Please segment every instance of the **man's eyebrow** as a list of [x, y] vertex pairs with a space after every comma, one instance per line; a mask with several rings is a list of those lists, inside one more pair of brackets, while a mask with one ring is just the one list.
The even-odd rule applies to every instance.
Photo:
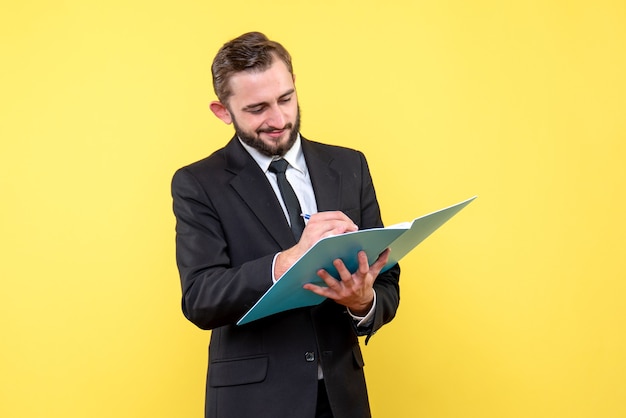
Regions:
[[250, 104], [243, 107], [241, 110], [244, 111], [252, 110], [252, 109], [266, 105], [266, 102], [260, 102], [258, 103]]
[[[242, 111], [248, 111], [255, 108], [263, 106], [267, 104], [267, 102], [257, 102], [259, 103], [255, 103], [247, 105], [242, 108]], [[290, 89], [290, 90], [284, 93], [278, 98], [279, 100], [283, 99], [288, 96], [292, 95], [295, 91], [295, 89]]]
[[290, 89], [290, 90], [280, 96], [279, 95], [279, 99], [282, 99], [293, 94], [295, 91], [295, 89]]

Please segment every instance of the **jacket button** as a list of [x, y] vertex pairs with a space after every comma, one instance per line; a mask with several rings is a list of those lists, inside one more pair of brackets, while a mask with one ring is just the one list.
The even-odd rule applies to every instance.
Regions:
[[315, 353], [313, 352], [306, 352], [305, 355], [305, 359], [307, 362], [311, 362], [315, 361]]

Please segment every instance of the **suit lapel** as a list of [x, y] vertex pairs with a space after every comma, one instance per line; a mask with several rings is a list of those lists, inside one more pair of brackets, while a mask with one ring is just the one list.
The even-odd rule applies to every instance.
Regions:
[[[226, 146], [227, 170], [235, 174], [230, 184], [254, 214], [268, 232], [282, 248], [289, 248], [296, 243], [288, 223], [283, 214], [281, 206], [264, 174], [254, 160], [241, 145], [235, 136]], [[302, 137], [302, 147], [315, 195], [318, 211], [337, 210], [340, 206], [340, 192], [341, 174], [333, 168], [334, 156]]]
[[302, 137], [302, 147], [311, 179], [313, 189], [315, 194], [318, 211], [337, 210], [340, 206], [341, 174], [333, 168], [334, 161], [334, 157], [319, 147]]
[[287, 221], [284, 216], [281, 206], [264, 174], [254, 160], [241, 145], [235, 136], [226, 147], [227, 169], [235, 175], [231, 181], [231, 186], [247, 205], [268, 232], [282, 248], [289, 248], [296, 243]]

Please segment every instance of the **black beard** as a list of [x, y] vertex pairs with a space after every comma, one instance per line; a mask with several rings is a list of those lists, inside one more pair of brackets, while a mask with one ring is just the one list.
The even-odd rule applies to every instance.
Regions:
[[282, 156], [291, 148], [297, 139], [300, 128], [300, 109], [298, 105], [296, 120], [294, 124], [289, 123], [282, 129], [291, 129], [287, 143], [278, 145], [276, 144], [267, 144], [260, 139], [259, 135], [261, 131], [253, 133], [243, 131], [239, 126], [231, 112], [231, 116], [236, 133], [243, 143], [254, 148], [263, 154], [269, 157]]

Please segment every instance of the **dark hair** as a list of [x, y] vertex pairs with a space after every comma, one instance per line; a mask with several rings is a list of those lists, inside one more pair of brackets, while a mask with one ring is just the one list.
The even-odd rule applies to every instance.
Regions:
[[244, 71], [263, 71], [269, 68], [272, 64], [276, 56], [285, 63], [290, 73], [293, 74], [293, 70], [291, 61], [291, 57], [287, 50], [279, 43], [268, 39], [265, 35], [259, 32], [248, 32], [230, 41], [223, 45], [214, 58], [212, 66], [213, 86], [218, 99], [223, 103], [232, 95], [229, 84], [229, 80], [233, 74]]

